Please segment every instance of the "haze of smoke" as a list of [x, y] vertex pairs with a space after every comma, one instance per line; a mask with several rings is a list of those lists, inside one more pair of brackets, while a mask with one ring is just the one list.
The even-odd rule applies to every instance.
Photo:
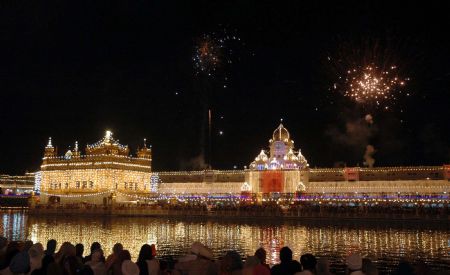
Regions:
[[205, 160], [205, 156], [202, 154], [199, 155], [193, 158], [191, 158], [187, 164], [190, 169], [195, 170], [203, 170], [207, 168], [207, 166]]
[[376, 150], [375, 150], [374, 146], [369, 144], [369, 145], [366, 146], [366, 150], [364, 156], [364, 166], [370, 167], [371, 168], [374, 166], [375, 160], [373, 157], [373, 153], [374, 154]]
[[369, 143], [369, 139], [373, 134], [374, 129], [370, 127], [365, 121], [361, 119], [350, 121], [345, 122], [345, 132], [342, 132], [341, 130], [334, 126], [327, 130], [325, 133], [333, 139], [335, 143], [341, 144], [353, 147], [359, 147], [363, 148]]
[[369, 124], [373, 124], [374, 123], [373, 118], [371, 114], [367, 114], [365, 117], [365, 121]]

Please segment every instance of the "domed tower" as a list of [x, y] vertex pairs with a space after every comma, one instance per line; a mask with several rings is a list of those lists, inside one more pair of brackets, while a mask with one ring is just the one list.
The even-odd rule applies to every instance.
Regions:
[[151, 159], [151, 145], [149, 149], [149, 147], [147, 147], [146, 140], [145, 138], [144, 140], [144, 144], [143, 148], [138, 149], [137, 154], [138, 158]]
[[273, 137], [269, 140], [270, 146], [270, 158], [279, 161], [283, 160], [284, 156], [294, 147], [294, 141], [290, 139], [290, 135], [287, 129], [280, 123], [280, 124], [275, 130], [273, 133]]
[[270, 154], [268, 157], [263, 150], [261, 152], [250, 165], [250, 170], [279, 170], [277, 169], [286, 170], [294, 170], [307, 168], [309, 166], [305, 157], [301, 153], [299, 148], [298, 154], [294, 149], [294, 141], [290, 138], [290, 134], [288, 130], [281, 124], [273, 131], [272, 139], [269, 140]]
[[250, 165], [250, 169], [257, 170], [264, 170], [268, 168], [268, 158], [264, 150], [260, 150], [262, 151], [260, 153]]
[[44, 158], [51, 158], [56, 156], [56, 151], [52, 144], [52, 139], [53, 138], [49, 137], [48, 143], [46, 147], [45, 148], [44, 154]]

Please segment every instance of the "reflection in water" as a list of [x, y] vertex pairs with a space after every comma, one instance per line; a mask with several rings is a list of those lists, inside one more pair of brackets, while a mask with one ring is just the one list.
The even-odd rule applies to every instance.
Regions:
[[217, 257], [224, 255], [225, 251], [235, 249], [243, 256], [253, 254], [256, 249], [262, 246], [268, 251], [268, 261], [272, 264], [278, 262], [278, 252], [281, 247], [288, 246], [293, 250], [296, 260], [302, 254], [309, 252], [319, 256], [329, 256], [335, 268], [342, 269], [342, 260], [351, 250], [357, 250], [373, 259], [381, 269], [388, 270], [397, 264], [398, 260], [403, 257], [408, 257], [414, 260], [423, 259], [435, 268], [450, 268], [448, 242], [450, 235], [447, 228], [423, 228], [419, 226], [399, 227], [360, 224], [338, 224], [272, 223], [266, 221], [247, 223], [237, 221], [231, 222], [222, 222], [214, 220], [201, 220], [195, 221], [155, 218], [96, 218], [74, 217], [31, 217], [19, 212], [2, 213], [2, 227], [0, 233], [10, 239], [22, 240], [27, 239], [45, 244], [48, 239], [55, 238], [60, 245], [63, 241], [84, 244], [87, 252], [92, 242], [99, 241], [108, 255], [116, 241], [123, 243], [125, 248], [129, 249], [134, 259], [137, 257], [141, 245], [145, 243], [156, 244], [159, 257], [163, 258], [170, 255], [177, 256], [186, 253], [193, 241], [200, 241], [211, 247]]

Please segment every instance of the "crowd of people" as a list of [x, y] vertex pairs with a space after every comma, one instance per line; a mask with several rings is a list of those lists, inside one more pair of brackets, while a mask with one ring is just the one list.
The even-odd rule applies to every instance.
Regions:
[[[288, 247], [283, 247], [279, 252], [280, 263], [276, 264], [271, 267], [266, 263], [266, 251], [262, 248], [257, 249], [253, 256], [247, 256], [245, 262], [237, 251], [229, 251], [219, 259], [215, 259], [211, 249], [199, 242], [194, 242], [190, 248], [189, 253], [173, 262], [165, 261], [158, 259], [155, 246], [147, 244], [142, 245], [136, 262], [133, 262], [130, 252], [119, 243], [115, 244], [110, 254], [106, 257], [100, 243], [96, 242], [92, 243], [89, 253], [84, 257], [84, 246], [80, 243], [75, 245], [68, 242], [63, 242], [57, 252], [57, 243], [55, 239], [48, 240], [45, 251], [42, 243], [8, 241], [5, 237], [0, 237], [0, 275], [41, 275], [45, 274], [54, 275], [163, 275], [171, 274], [186, 275], [312, 275], [330, 275], [330, 263], [327, 259], [322, 257], [318, 259], [312, 254], [303, 254], [298, 261], [294, 260], [292, 250]], [[374, 275], [380, 274], [373, 262], [367, 258], [362, 258], [357, 252], [345, 257], [346, 274], [355, 275]], [[412, 265], [404, 261], [399, 263], [398, 267], [394, 274], [403, 275], [415, 274], [419, 275], [432, 274], [425, 264]]]

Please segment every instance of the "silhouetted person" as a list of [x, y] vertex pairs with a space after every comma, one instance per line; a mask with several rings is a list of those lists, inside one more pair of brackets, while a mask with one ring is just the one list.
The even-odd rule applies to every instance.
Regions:
[[283, 247], [280, 251], [280, 263], [273, 266], [271, 270], [271, 274], [274, 275], [292, 275], [296, 273], [301, 271], [301, 266], [299, 262], [292, 259], [292, 250], [288, 247]]
[[159, 271], [160, 267], [159, 262], [155, 259], [153, 255], [151, 246], [147, 244], [144, 244], [141, 248], [138, 259], [136, 263], [138, 266], [140, 271], [139, 275], [153, 275], [153, 274], [157, 275]]
[[83, 263], [83, 257], [84, 249], [84, 245], [80, 243], [79, 243], [75, 245], [76, 255], [75, 255], [80, 262]]
[[[93, 242], [91, 245], [90, 250], [90, 254], [83, 259], [83, 263], [85, 263], [89, 261], [91, 261], [92, 255], [94, 252], [101, 249], [101, 247], [100, 243], [96, 242]], [[102, 254], [102, 258], [101, 261], [105, 262], [104, 256]]]
[[303, 271], [295, 273], [295, 275], [312, 275], [316, 273], [316, 269], [317, 261], [314, 255], [308, 253], [303, 255], [300, 258], [300, 262], [302, 266], [303, 270]]
[[46, 250], [44, 251], [45, 255], [54, 256], [56, 250], [57, 242], [55, 239], [49, 239], [47, 243]]

